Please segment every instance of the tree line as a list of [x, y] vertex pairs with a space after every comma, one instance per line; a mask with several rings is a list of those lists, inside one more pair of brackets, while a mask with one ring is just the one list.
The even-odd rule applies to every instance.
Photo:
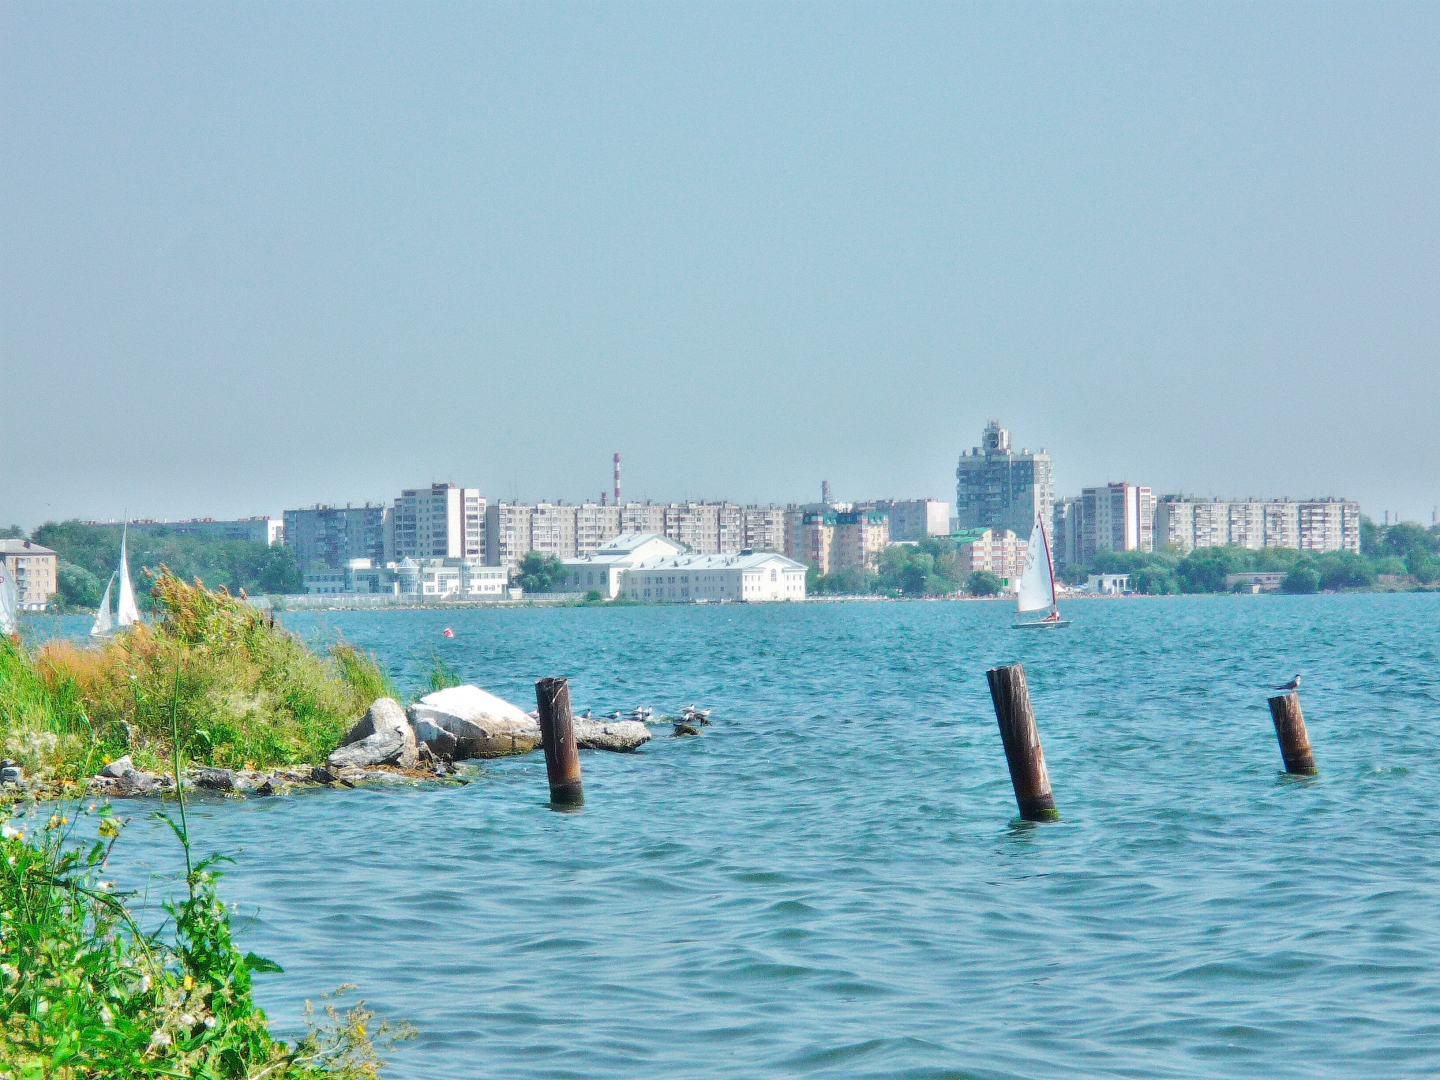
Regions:
[[[250, 595], [301, 593], [302, 578], [291, 549], [246, 540], [179, 535], [161, 527], [154, 532], [128, 534], [128, 555], [132, 581], [142, 608], [147, 605], [149, 588], [163, 564], [184, 581], [200, 580], [207, 588], [225, 587], [236, 596], [242, 588]], [[36, 528], [27, 539], [57, 552], [57, 611], [92, 609], [99, 605], [105, 586], [118, 564], [122, 530], [120, 526], [89, 526], [76, 519], [62, 522], [48, 522]], [[20, 529], [13, 527], [1, 531], [15, 538], [27, 538]]]
[[[1091, 563], [1056, 566], [1056, 578], [1069, 585], [1082, 585], [1090, 574], [1128, 574], [1132, 591], [1149, 594], [1213, 593], [1227, 591], [1227, 575], [1258, 572], [1284, 573], [1282, 587], [1286, 592], [1301, 593], [1374, 587], [1383, 575], [1424, 587], [1440, 584], [1440, 526], [1426, 527], [1410, 522], [1386, 527], [1362, 517], [1360, 554], [1343, 552], [1321, 553], [1278, 548], [1256, 550], [1231, 546], [1196, 549], [1187, 554], [1174, 549], [1155, 552], [1100, 552]], [[960, 566], [955, 543], [947, 538], [930, 538], [911, 545], [892, 545], [881, 553], [873, 570], [849, 570], [822, 575], [812, 566], [806, 579], [810, 594], [912, 596], [996, 595], [1005, 587], [998, 576], [985, 572], [965, 574]]]

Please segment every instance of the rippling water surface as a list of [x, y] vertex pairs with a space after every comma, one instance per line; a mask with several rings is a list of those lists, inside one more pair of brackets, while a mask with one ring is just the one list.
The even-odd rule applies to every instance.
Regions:
[[[392, 1077], [1200, 1077], [1440, 1075], [1440, 816], [1438, 809], [1440, 595], [1322, 597], [1219, 597], [1072, 604], [1069, 632], [1015, 634], [1005, 604], [955, 603], [357, 613], [285, 616], [308, 639], [343, 637], [376, 652], [414, 693], [434, 648], [466, 677], [530, 709], [535, 677], [568, 674], [577, 708], [714, 706], [714, 724], [701, 738], [657, 738], [637, 755], [582, 753], [587, 803], [577, 814], [549, 810], [542, 756], [492, 762], [469, 787], [316, 793], [285, 799], [199, 804], [193, 814], [198, 847], [236, 855], [224, 892], [242, 906], [241, 945], [281, 961], [287, 973], [259, 978], [259, 995], [281, 1030], [299, 1028], [303, 1000], [353, 982], [379, 1013], [408, 1019], [421, 1034], [395, 1054]], [[1062, 823], [1019, 824], [983, 672], [989, 665], [1025, 662]], [[1283, 778], [1265, 690], [1299, 671], [1320, 777]], [[117, 851], [131, 880], [173, 868], [173, 842], [140, 815]]]

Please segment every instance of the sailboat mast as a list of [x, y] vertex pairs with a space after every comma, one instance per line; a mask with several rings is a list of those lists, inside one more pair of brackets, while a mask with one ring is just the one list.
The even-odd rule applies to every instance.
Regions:
[[1058, 611], [1058, 599], [1056, 589], [1053, 562], [1048, 542], [1048, 537], [1043, 522], [1043, 515], [1037, 518], [1040, 528], [1042, 540], [1049, 569], [1049, 575], [1052, 597], [1052, 611]]

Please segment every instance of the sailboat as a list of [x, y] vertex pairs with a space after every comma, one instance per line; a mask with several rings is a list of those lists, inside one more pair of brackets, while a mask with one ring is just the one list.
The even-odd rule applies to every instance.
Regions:
[[1039, 620], [1026, 620], [1017, 618], [1013, 628], [1061, 628], [1071, 626], [1070, 621], [1062, 619], [1058, 609], [1053, 564], [1042, 518], [1037, 516], [1030, 538], [1024, 569], [1018, 585], [1017, 598], [1017, 615], [1049, 609], [1049, 614]]
[[[139, 621], [140, 617], [128, 570], [128, 525], [123, 532], [119, 566], [108, 583], [91, 632], [91, 636], [100, 636], [110, 632], [114, 626], [125, 628]], [[110, 592], [112, 584], [118, 580], [119, 584], [117, 607], [113, 624], [110, 612]]]
[[16, 584], [6, 562], [0, 558], [0, 635], [7, 636], [17, 633], [17, 616], [18, 604]]
[[107, 582], [100, 607], [97, 612], [95, 621], [90, 632], [91, 636], [102, 636], [109, 633], [113, 630], [113, 622], [111, 610], [111, 591], [116, 576], [113, 572], [111, 577]]

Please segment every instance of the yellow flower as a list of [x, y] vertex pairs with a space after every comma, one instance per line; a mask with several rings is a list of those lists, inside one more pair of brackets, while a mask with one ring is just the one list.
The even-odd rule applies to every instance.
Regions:
[[183, 987], [185, 991], [190, 991], [194, 985], [192, 977], [190, 975], [186, 975], [183, 982]]

